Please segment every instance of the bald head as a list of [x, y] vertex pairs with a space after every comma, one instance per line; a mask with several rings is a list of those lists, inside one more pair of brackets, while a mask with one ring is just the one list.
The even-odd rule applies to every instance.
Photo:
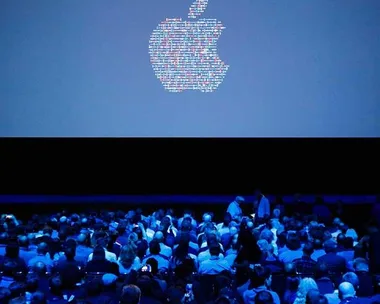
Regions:
[[203, 217], [203, 222], [208, 223], [206, 222], [211, 222], [212, 219], [210, 214], [204, 214]]
[[341, 300], [343, 300], [349, 297], [354, 297], [356, 294], [354, 287], [351, 283], [347, 282], [344, 282], [339, 285], [339, 296]]
[[161, 231], [157, 231], [154, 236], [154, 239], [158, 241], [159, 242], [163, 242], [164, 238], [164, 236], [162, 232]]
[[48, 247], [47, 243], [43, 242], [39, 244], [37, 250], [38, 254], [46, 254], [48, 251]]
[[29, 241], [27, 237], [28, 236], [21, 235], [23, 236], [20, 236], [18, 240], [20, 248], [21, 247], [28, 247], [29, 243]]
[[79, 235], [77, 239], [78, 244], [83, 244], [85, 243], [87, 238], [86, 234], [83, 233], [79, 234]]

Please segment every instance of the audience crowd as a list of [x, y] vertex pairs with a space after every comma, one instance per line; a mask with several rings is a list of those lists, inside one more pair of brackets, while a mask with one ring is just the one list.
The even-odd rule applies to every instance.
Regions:
[[174, 210], [157, 210], [152, 215], [143, 214], [142, 210], [92, 212], [76, 214], [64, 211], [51, 215], [33, 215], [28, 221], [21, 221], [13, 215], [5, 214], [1, 216], [0, 235], [0, 304], [90, 303], [97, 304], [193, 303], [296, 304], [380, 304], [380, 250], [380, 233], [375, 222], [369, 222], [363, 235], [358, 235], [356, 227], [349, 227], [341, 218], [307, 213], [301, 208], [289, 214], [283, 204], [272, 203], [258, 191], [253, 207], [253, 214], [245, 215], [242, 211], [247, 204], [243, 197], [239, 196], [227, 206], [222, 222], [217, 222], [212, 212], [205, 212], [200, 220], [195, 218], [190, 210], [177, 215]]

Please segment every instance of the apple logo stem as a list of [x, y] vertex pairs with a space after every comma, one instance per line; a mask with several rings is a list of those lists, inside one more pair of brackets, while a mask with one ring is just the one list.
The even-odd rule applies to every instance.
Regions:
[[[155, 74], [166, 90], [170, 92], [182, 92], [186, 90], [198, 90], [202, 92], [214, 92], [223, 81], [226, 74], [229, 68], [219, 57], [217, 53], [217, 42], [222, 32], [225, 28], [220, 21], [213, 19], [199, 19], [195, 21], [184, 21], [180, 18], [168, 19], [160, 23], [152, 33], [149, 42], [149, 51], [151, 64]], [[204, 13], [208, 5], [208, 0], [196, 0], [190, 7], [188, 15], [188, 19], [195, 19]]]

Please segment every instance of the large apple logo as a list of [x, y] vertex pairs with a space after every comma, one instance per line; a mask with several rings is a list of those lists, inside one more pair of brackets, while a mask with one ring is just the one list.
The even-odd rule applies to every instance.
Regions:
[[[213, 19], [199, 19], [195, 21], [184, 21], [180, 18], [174, 19], [167, 19], [159, 24], [151, 35], [149, 43], [149, 51], [151, 63], [155, 74], [167, 91], [172, 92], [181, 92], [185, 90], [199, 90], [203, 92], [214, 92], [222, 82], [229, 67], [219, 57], [217, 53], [217, 42], [224, 28], [220, 21]], [[207, 8], [208, 0], [197, 0], [190, 6], [188, 17], [190, 19], [197, 19]]]

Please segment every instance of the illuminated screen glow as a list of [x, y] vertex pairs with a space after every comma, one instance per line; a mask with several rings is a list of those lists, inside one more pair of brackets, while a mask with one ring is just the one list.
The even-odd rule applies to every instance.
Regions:
[[0, 6], [0, 136], [117, 137], [380, 137], [380, 0], [374, 0], [150, 0], [1, 0]]

